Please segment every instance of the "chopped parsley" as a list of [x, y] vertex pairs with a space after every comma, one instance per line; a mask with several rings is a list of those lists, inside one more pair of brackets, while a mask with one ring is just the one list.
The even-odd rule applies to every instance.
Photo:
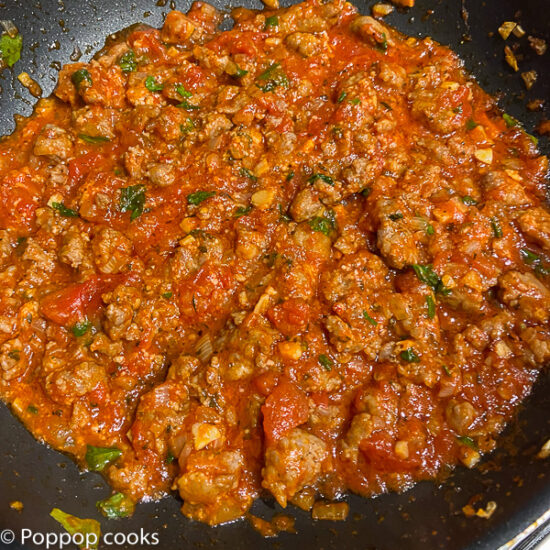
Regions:
[[347, 96], [347, 92], [346, 91], [342, 91], [337, 100], [338, 103], [342, 103], [346, 97]]
[[131, 212], [130, 220], [132, 221], [142, 215], [146, 198], [145, 193], [145, 186], [141, 184], [131, 186], [121, 189], [121, 193], [119, 206], [122, 212]]
[[90, 87], [92, 84], [92, 79], [89, 71], [83, 68], [76, 71], [72, 74], [71, 79], [72, 82], [77, 89], [78, 90], [83, 82], [86, 82]]
[[252, 206], [244, 207], [241, 206], [236, 209], [234, 216], [235, 218], [239, 218], [243, 216], [247, 215], [251, 212], [252, 208]]
[[166, 292], [163, 292], [161, 296], [165, 299], [170, 299], [173, 295], [174, 294], [170, 291]]
[[432, 320], [435, 316], [436, 312], [436, 307], [435, 302], [432, 296], [427, 294], [426, 298], [426, 302], [428, 313], [428, 318]]
[[419, 280], [432, 288], [434, 292], [439, 293], [443, 295], [448, 295], [451, 290], [444, 286], [438, 274], [434, 271], [432, 266], [430, 265], [413, 264], [412, 266]]
[[110, 138], [103, 136], [92, 136], [85, 134], [78, 134], [79, 138], [87, 143], [96, 145], [105, 143], [110, 142]]
[[505, 112], [502, 116], [502, 117], [505, 123], [508, 128], [514, 127], [519, 125], [519, 121], [506, 113]]
[[179, 95], [184, 98], [188, 98], [192, 97], [193, 94], [185, 88], [185, 86], [181, 84], [180, 84], [176, 86], [176, 90]]
[[187, 195], [187, 199], [188, 203], [194, 205], [198, 205], [204, 201], [216, 195], [216, 192], [212, 191], [198, 191]]
[[133, 514], [135, 507], [135, 503], [128, 497], [122, 493], [114, 493], [111, 497], [95, 502], [98, 509], [103, 515], [109, 519], [124, 518]]
[[3, 61], [8, 67], [12, 67], [20, 58], [23, 40], [21, 35], [17, 34], [13, 37], [8, 34], [3, 34], [0, 38], [0, 53]]
[[73, 333], [75, 337], [80, 337], [87, 333], [91, 326], [92, 326], [90, 321], [86, 319], [85, 320], [78, 322], [74, 325], [71, 328], [71, 332]]
[[323, 233], [324, 235], [329, 236], [333, 232], [335, 228], [335, 224], [334, 217], [327, 213], [326, 212], [323, 218], [318, 216], [311, 218], [308, 222], [312, 230]]
[[262, 86], [257, 86], [264, 92], [270, 92], [274, 90], [277, 86], [289, 87], [289, 82], [288, 78], [282, 69], [279, 63], [273, 63], [258, 76], [258, 79], [267, 83]]
[[319, 173], [314, 173], [313, 175], [309, 177], [307, 181], [310, 183], [314, 183], [318, 180], [320, 180], [329, 185], [333, 186], [335, 184], [334, 183], [333, 179], [329, 176], [325, 174]]
[[366, 310], [364, 310], [363, 313], [363, 318], [369, 322], [372, 326], [377, 326], [378, 322], [370, 316]]
[[332, 370], [333, 362], [331, 358], [324, 354], [322, 354], [318, 356], [318, 361], [323, 367], [326, 371], [330, 371]]
[[466, 121], [465, 128], [466, 126], [466, 130], [470, 131], [476, 128], [479, 125], [471, 118], [470, 118]]
[[471, 438], [467, 436], [457, 436], [457, 441], [461, 444], [469, 447], [475, 450], [477, 450], [477, 446], [474, 440]]
[[234, 74], [232, 76], [236, 78], [240, 78], [243, 77], [248, 74], [249, 71], [241, 68], [237, 65], [236, 66], [236, 70]]
[[97, 447], [89, 445], [88, 444], [85, 459], [89, 469], [93, 471], [101, 471], [108, 465], [114, 462], [122, 455], [122, 451], [116, 447]]
[[493, 233], [494, 238], [501, 238], [503, 235], [502, 229], [499, 222], [498, 218], [493, 217], [492, 219], [491, 217], [491, 225]]
[[408, 348], [408, 349], [402, 351], [400, 354], [401, 359], [407, 362], [412, 363], [416, 363], [420, 362], [420, 358], [412, 348]]
[[388, 48], [388, 43], [386, 33], [382, 33], [382, 42], [379, 44], [382, 51], [386, 52]]
[[192, 119], [188, 117], [185, 123], [186, 124], [180, 124], [180, 130], [183, 135], [185, 135], [192, 131], [194, 128], [195, 130], [195, 125]]
[[468, 195], [464, 196], [461, 199], [463, 203], [469, 206], [477, 205], [479, 203], [475, 199]]
[[443, 363], [442, 367], [444, 371], [447, 376], [451, 376], [451, 372], [448, 366], [444, 364]]
[[154, 77], [152, 76], [148, 76], [145, 81], [145, 86], [149, 91], [153, 92], [162, 91], [165, 85], [157, 83]]
[[123, 55], [122, 55], [118, 62], [118, 64], [123, 72], [127, 73], [136, 71], [137, 67], [137, 62], [135, 56], [134, 50], [130, 50]]
[[391, 214], [388, 216], [390, 220], [395, 221], [400, 220], [398, 219], [403, 219], [404, 215], [400, 212], [396, 212], [396, 213]]
[[265, 21], [265, 27], [266, 29], [270, 27], [277, 27], [279, 24], [279, 20], [277, 16], [269, 16], [271, 17], [267, 17]]
[[51, 207], [57, 211], [61, 216], [66, 217], [78, 217], [78, 212], [65, 206], [63, 203], [57, 202], [52, 202]]
[[241, 167], [239, 171], [240, 175], [249, 179], [254, 182], [256, 182], [258, 178], [248, 169], [244, 167]]
[[38, 408], [34, 405], [30, 404], [29, 406], [28, 404], [27, 411], [30, 413], [35, 415], [38, 414]]

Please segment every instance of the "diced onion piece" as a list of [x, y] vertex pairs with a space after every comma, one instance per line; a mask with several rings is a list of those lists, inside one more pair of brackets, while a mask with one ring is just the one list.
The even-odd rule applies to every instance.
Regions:
[[195, 351], [198, 357], [202, 362], [206, 362], [210, 359], [213, 354], [213, 348], [211, 338], [209, 334], [204, 334], [197, 342], [195, 347]]
[[512, 32], [516, 38], [521, 38], [526, 34], [523, 28], [518, 24], [513, 28]]
[[221, 437], [221, 432], [215, 425], [206, 423], [198, 423], [193, 425], [192, 430], [194, 438], [194, 446], [196, 450], [202, 449], [212, 442], [215, 441]]
[[346, 519], [349, 513], [349, 505], [344, 502], [324, 502], [320, 501], [313, 504], [312, 515], [313, 519], [320, 520], [342, 521]]
[[533, 86], [537, 79], [538, 75], [536, 71], [535, 70], [532, 70], [521, 73], [521, 76], [524, 82], [527, 89], [528, 90], [530, 90]]
[[291, 501], [294, 505], [306, 511], [310, 511], [315, 503], [315, 490], [308, 487], [295, 494]]
[[498, 29], [498, 31], [502, 38], [505, 40], [508, 38], [517, 25], [517, 23], [508, 21], [502, 24]]

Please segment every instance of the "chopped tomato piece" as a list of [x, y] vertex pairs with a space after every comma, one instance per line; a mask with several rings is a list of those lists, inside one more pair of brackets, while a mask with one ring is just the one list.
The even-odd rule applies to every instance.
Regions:
[[309, 413], [309, 409], [308, 400], [306, 396], [294, 383], [287, 378], [283, 378], [271, 393], [262, 407], [263, 418], [263, 426], [267, 445], [272, 444], [285, 435], [291, 430], [307, 421]]
[[269, 319], [281, 333], [287, 336], [293, 336], [297, 333], [306, 329], [310, 320], [310, 306], [302, 299], [291, 298], [269, 310], [267, 313]]
[[405, 459], [398, 457], [395, 453], [395, 442], [393, 438], [384, 432], [376, 432], [367, 439], [365, 439], [359, 444], [359, 448], [363, 454], [367, 462], [376, 470], [387, 472], [404, 472], [414, 470], [419, 464], [418, 458], [413, 457]]

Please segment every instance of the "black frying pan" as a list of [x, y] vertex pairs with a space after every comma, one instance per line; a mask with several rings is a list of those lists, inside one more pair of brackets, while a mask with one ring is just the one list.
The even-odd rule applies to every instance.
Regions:
[[[213, 547], [234, 550], [254, 548], [355, 549], [394, 550], [398, 549], [495, 550], [524, 530], [550, 507], [550, 481], [547, 462], [535, 458], [535, 454], [550, 436], [550, 376], [542, 374], [533, 394], [522, 407], [518, 421], [508, 428], [499, 451], [488, 457], [474, 472], [461, 468], [443, 486], [423, 482], [403, 495], [385, 495], [369, 501], [350, 495], [351, 514], [346, 522], [313, 522], [307, 513], [290, 507], [289, 513], [296, 517], [297, 535], [282, 533], [277, 540], [264, 540], [245, 521], [215, 528], [189, 521], [179, 513], [180, 502], [174, 498], [140, 505], [131, 520], [107, 521], [96, 511], [95, 502], [109, 495], [109, 488], [97, 473], [81, 474], [71, 460], [37, 443], [4, 406], [0, 404], [0, 532], [7, 528], [14, 530], [18, 541], [22, 527], [44, 533], [62, 531], [59, 525], [48, 515], [53, 506], [78, 516], [101, 520], [103, 532], [157, 532], [160, 543], [153, 547], [170, 550]], [[529, 93], [520, 78], [504, 62], [503, 45], [496, 28], [505, 20], [519, 20], [526, 31], [550, 41], [550, 19], [547, 0], [418, 0], [415, 9], [391, 14], [386, 20], [408, 34], [429, 35], [457, 51], [485, 90], [501, 96], [501, 106], [531, 130], [544, 114], [527, 111], [525, 102], [535, 98], [550, 99], [550, 51], [540, 58], [521, 39], [520, 70], [536, 69], [540, 78]], [[35, 100], [14, 78], [20, 71], [27, 71], [40, 83], [46, 95], [52, 91], [59, 68], [81, 51], [84, 61], [103, 45], [106, 35], [140, 21], [159, 27], [169, 8], [189, 9], [189, 0], [37, 0], [0, 0], [0, 19], [12, 19], [24, 36], [24, 53], [14, 72], [6, 71], [0, 76], [0, 134], [13, 131], [13, 113], [30, 114]], [[481, 495], [480, 506], [494, 499], [498, 507], [491, 519], [465, 518], [461, 510], [476, 495]], [[266, 518], [277, 511], [272, 500], [257, 501], [252, 512]], [[259, 8], [259, 0], [233, 0], [233, 4]], [[23, 512], [12, 511], [7, 504], [17, 499], [25, 503]], [[361, 11], [367, 13], [372, 1], [355, 0]], [[231, 7], [222, 0], [209, 0], [222, 10]], [[0, 542], [0, 549], [22, 549], [19, 543], [7, 545]], [[547, 139], [541, 139], [541, 150], [549, 152]], [[148, 548], [143, 543], [126, 548]], [[46, 548], [26, 543], [25, 548]], [[466, 8], [469, 18], [463, 17], [461, 9]], [[109, 548], [125, 548], [117, 544]]]

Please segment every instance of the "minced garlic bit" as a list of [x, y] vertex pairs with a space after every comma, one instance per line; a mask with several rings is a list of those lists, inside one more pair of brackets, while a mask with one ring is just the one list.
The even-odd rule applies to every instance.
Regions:
[[22, 502], [20, 501], [11, 501], [9, 505], [11, 509], [21, 512], [23, 510], [24, 506]]
[[530, 90], [536, 81], [538, 76], [537, 72], [535, 70], [532, 70], [521, 73], [521, 76], [524, 82], [527, 89]]
[[532, 36], [528, 36], [528, 41], [531, 47], [537, 54], [538, 55], [544, 55], [547, 49], [547, 44], [545, 40], [540, 38], [537, 38]]
[[502, 24], [498, 29], [498, 31], [501, 37], [505, 40], [508, 38], [517, 25], [517, 23], [509, 21], [507, 21]]
[[549, 457], [550, 455], [550, 438], [542, 447], [536, 456], [536, 458], [541, 459], [545, 459]]
[[517, 60], [510, 47], [506, 46], [505, 46], [504, 50], [506, 63], [507, 62], [514, 70], [514, 71], [518, 71], [519, 69], [518, 65]]
[[376, 17], [383, 17], [388, 15], [392, 12], [394, 11], [394, 7], [392, 5], [385, 3], [377, 3], [372, 6], [371, 11], [373, 16]]
[[473, 506], [469, 504], [463, 507], [462, 510], [466, 517], [472, 517], [476, 516], [481, 518], [488, 519], [491, 517], [497, 508], [497, 505], [495, 501], [489, 501], [484, 509], [480, 508], [476, 511]]
[[481, 149], [477, 149], [474, 153], [475, 158], [481, 162], [485, 163], [486, 164], [491, 164], [493, 159], [493, 152], [491, 148], [483, 148]]
[[521, 38], [526, 34], [522, 27], [518, 24], [513, 28], [512, 32], [516, 38]]

